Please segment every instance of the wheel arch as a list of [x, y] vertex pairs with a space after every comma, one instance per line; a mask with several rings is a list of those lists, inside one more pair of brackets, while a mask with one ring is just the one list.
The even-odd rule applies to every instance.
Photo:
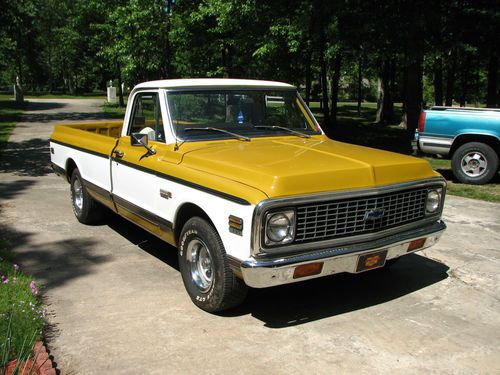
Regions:
[[457, 149], [461, 146], [467, 143], [472, 142], [477, 142], [486, 144], [493, 148], [500, 157], [500, 139], [492, 135], [482, 134], [461, 134], [455, 138], [449, 153], [449, 157], [451, 158]]
[[65, 170], [66, 172], [66, 178], [69, 183], [71, 181], [71, 177], [75, 169], [78, 169], [78, 167], [75, 161], [71, 158], [69, 158], [66, 162]]
[[200, 207], [194, 203], [186, 202], [181, 205], [178, 209], [175, 216], [173, 227], [175, 243], [178, 244], [178, 242], [182, 229], [187, 221], [191, 218], [196, 216], [200, 217], [204, 219], [213, 227], [216, 232], [218, 232], [216, 227], [211, 219], [205, 211]]

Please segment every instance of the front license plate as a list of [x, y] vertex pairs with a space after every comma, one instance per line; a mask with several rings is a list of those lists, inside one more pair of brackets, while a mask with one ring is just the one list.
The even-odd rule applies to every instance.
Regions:
[[381, 250], [379, 251], [370, 253], [359, 256], [357, 264], [356, 272], [361, 272], [381, 267], [384, 267], [388, 250]]

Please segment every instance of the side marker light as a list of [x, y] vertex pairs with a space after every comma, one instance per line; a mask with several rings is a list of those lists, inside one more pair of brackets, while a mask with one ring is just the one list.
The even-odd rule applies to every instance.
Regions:
[[415, 251], [416, 250], [423, 247], [426, 241], [426, 238], [423, 238], [419, 239], [411, 241], [408, 247], [407, 252]]
[[293, 276], [294, 279], [310, 276], [320, 274], [322, 270], [324, 262], [317, 262], [315, 263], [311, 263], [298, 266], [295, 268]]

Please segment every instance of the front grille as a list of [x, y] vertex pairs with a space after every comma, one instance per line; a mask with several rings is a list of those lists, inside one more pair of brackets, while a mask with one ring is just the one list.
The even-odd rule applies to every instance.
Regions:
[[[427, 192], [427, 188], [421, 188], [384, 194], [377, 196], [352, 198], [306, 205], [297, 207], [297, 225], [294, 243], [301, 243], [333, 239], [362, 234], [372, 233], [399, 226], [422, 219], [425, 215], [425, 208]], [[367, 211], [373, 214], [371, 218], [366, 219]], [[377, 218], [375, 214], [383, 212], [383, 216]]]

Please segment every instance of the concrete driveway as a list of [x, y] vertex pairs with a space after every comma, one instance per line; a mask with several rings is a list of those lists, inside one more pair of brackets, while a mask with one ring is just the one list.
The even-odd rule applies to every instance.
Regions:
[[438, 245], [417, 255], [409, 255], [392, 268], [356, 275], [339, 275], [300, 284], [251, 291], [245, 304], [236, 310], [217, 316], [204, 313], [193, 305], [184, 290], [178, 269], [176, 250], [118, 217], [111, 218], [106, 226], [84, 226], [77, 222], [70, 207], [69, 185], [50, 172], [47, 142], [55, 122], [63, 120], [89, 120], [103, 118], [98, 100], [31, 100], [23, 122], [18, 125], [0, 161], [0, 234], [13, 244], [20, 263], [42, 283], [51, 326], [48, 345], [62, 374], [333, 374], [341, 373], [482, 374], [500, 374], [500, 205], [448, 196], [444, 215], [449, 228]]

